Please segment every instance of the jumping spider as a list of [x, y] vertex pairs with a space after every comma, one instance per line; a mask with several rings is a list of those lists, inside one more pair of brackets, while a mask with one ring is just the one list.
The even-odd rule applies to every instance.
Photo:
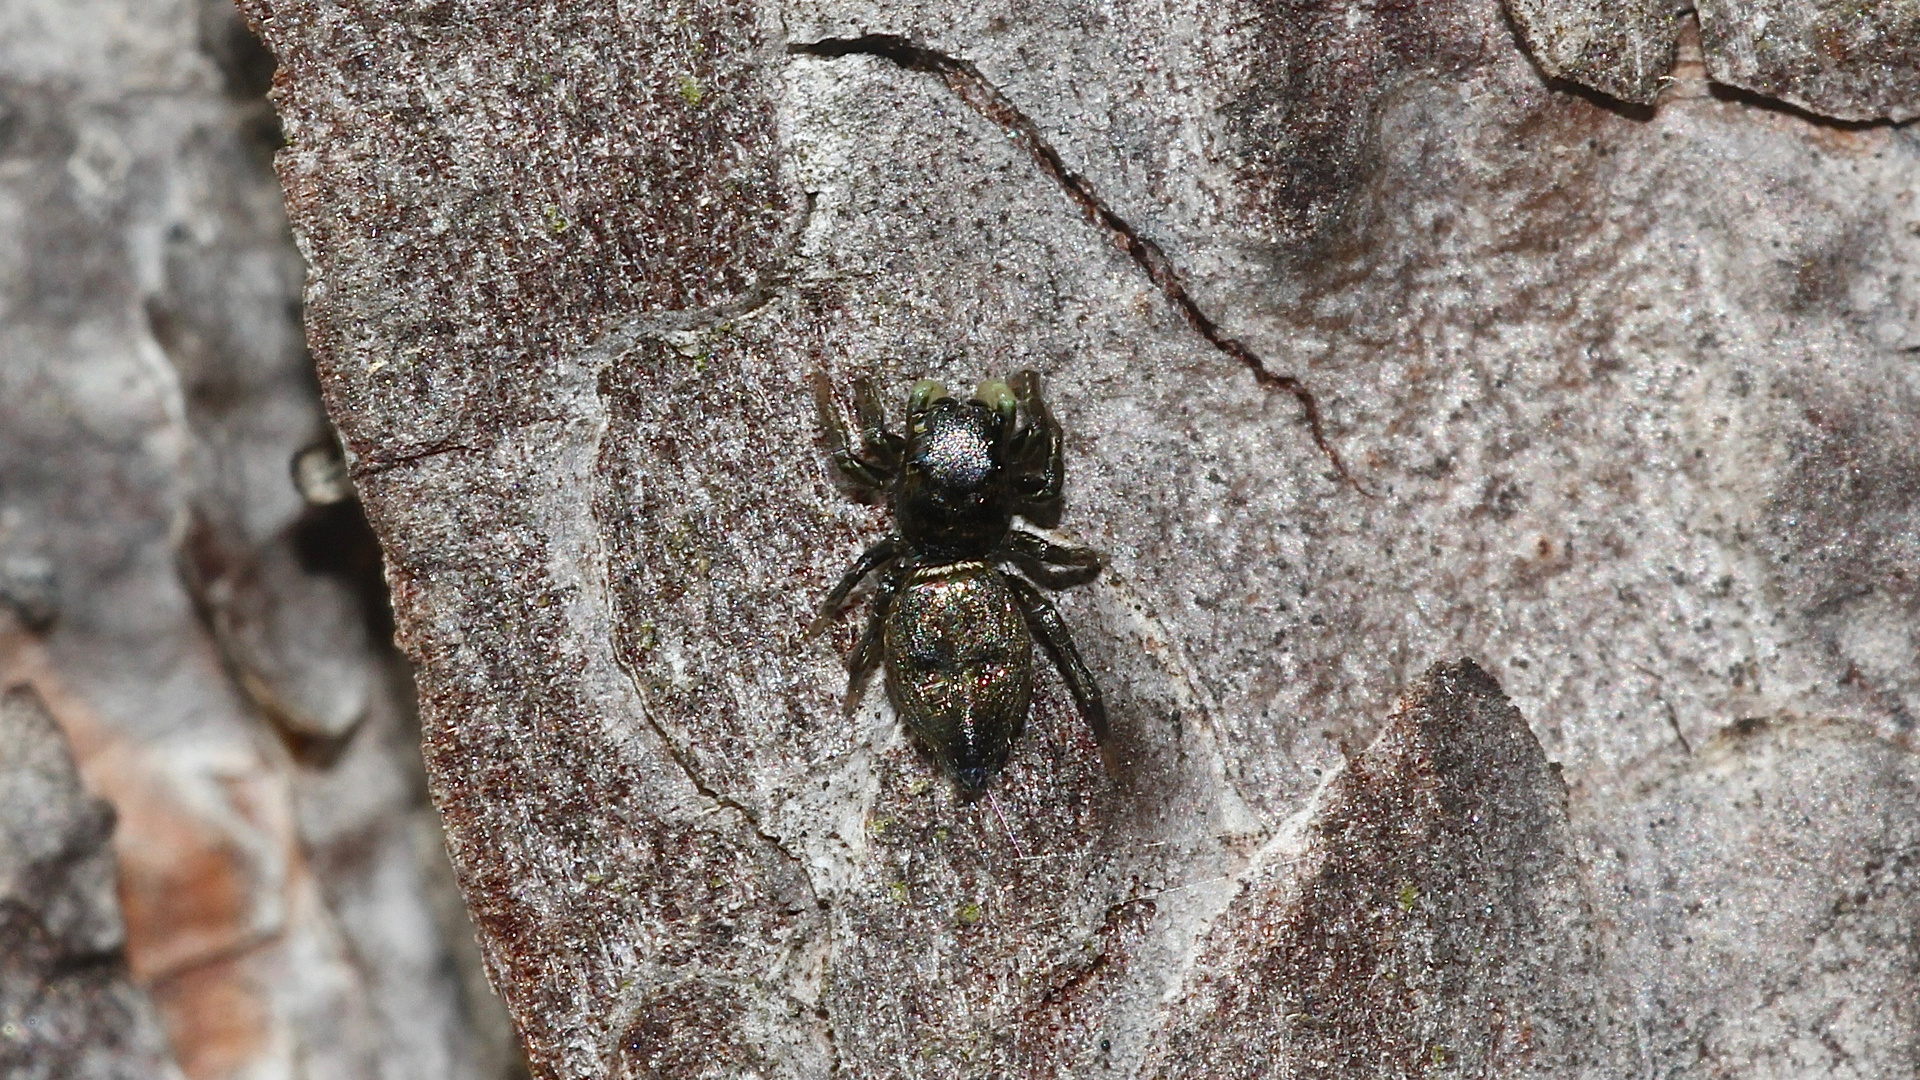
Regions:
[[909, 392], [905, 436], [888, 431], [880, 397], [871, 379], [854, 384], [861, 445], [852, 445], [825, 375], [814, 377], [816, 403], [834, 464], [858, 486], [885, 494], [892, 504], [897, 530], [864, 552], [829, 595], [812, 629], [823, 627], [867, 574], [881, 571], [870, 620], [847, 662], [849, 709], [876, 663], [884, 662], [888, 691], [901, 717], [968, 795], [979, 794], [1003, 767], [1028, 718], [1033, 676], [1032, 645], [1036, 637], [1058, 668], [1082, 715], [1106, 754], [1107, 722], [1102, 697], [1056, 610], [1031, 582], [1000, 567], [1011, 562], [1037, 583], [1053, 590], [1091, 581], [1102, 569], [1101, 557], [1091, 549], [1061, 546], [1012, 525], [1014, 514], [1032, 515], [1058, 500], [1063, 483], [1062, 431], [1042, 400], [1037, 374], [1024, 370], [1007, 381], [983, 380], [970, 400], [956, 401], [940, 383], [922, 379]]

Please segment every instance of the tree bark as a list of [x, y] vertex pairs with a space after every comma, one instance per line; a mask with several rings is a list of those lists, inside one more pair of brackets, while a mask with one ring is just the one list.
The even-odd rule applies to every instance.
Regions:
[[[1920, 701], [1915, 350], [1920, 348], [1920, 150], [1909, 128], [1820, 117], [1907, 117], [1920, 90], [1901, 4], [1883, 5], [1880, 44], [1836, 57], [1813, 89], [1787, 89], [1720, 45], [1744, 8], [1720, 5], [1596, 75], [1541, 33], [1592, 16], [1583, 4], [1434, 4], [936, 5], [248, 0], [280, 63], [281, 175], [310, 274], [308, 335], [353, 476], [387, 555], [401, 643], [418, 668], [429, 775], [492, 973], [543, 1076], [1702, 1075], [1753, 1062], [1776, 1073], [1911, 1074], [1920, 1033], [1911, 726]], [[1110, 777], [1051, 673], [993, 802], [963, 800], [911, 744], [879, 692], [842, 706], [852, 616], [821, 639], [802, 634], [840, 570], [891, 526], [835, 484], [809, 403], [809, 378], [877, 380], [898, 423], [907, 387], [927, 376], [953, 384], [1036, 369], [1067, 432], [1068, 483], [1057, 535], [1107, 552], [1107, 572], [1057, 601], [1107, 697], [1120, 769]]]

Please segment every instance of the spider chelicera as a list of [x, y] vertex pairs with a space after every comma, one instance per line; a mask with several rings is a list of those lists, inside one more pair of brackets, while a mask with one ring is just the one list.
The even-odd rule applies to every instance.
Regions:
[[860, 444], [852, 444], [825, 374], [814, 378], [815, 400], [835, 465], [858, 486], [885, 494], [891, 500], [896, 531], [864, 552], [827, 598], [812, 630], [823, 627], [867, 574], [880, 572], [870, 619], [848, 660], [850, 710], [873, 667], [884, 661], [888, 691], [901, 718], [967, 795], [979, 794], [1004, 766], [1027, 721], [1032, 688], [1034, 639], [1046, 649], [1106, 755], [1107, 723], [1102, 697], [1056, 609], [1034, 585], [1057, 589], [1089, 582], [1101, 572], [1102, 557], [1091, 549], [1058, 545], [1013, 525], [1014, 515], [1031, 516], [1057, 502], [1064, 482], [1062, 431], [1042, 399], [1037, 374], [1024, 370], [1006, 381], [987, 379], [968, 400], [956, 400], [940, 383], [922, 379], [908, 395], [905, 435], [889, 431], [878, 391], [870, 379], [854, 383]]

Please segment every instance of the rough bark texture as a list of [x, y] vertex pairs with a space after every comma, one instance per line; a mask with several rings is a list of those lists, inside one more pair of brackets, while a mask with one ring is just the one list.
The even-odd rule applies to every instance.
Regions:
[[[377, 548], [355, 502], [306, 505], [288, 475], [295, 451], [330, 438], [299, 322], [302, 271], [271, 165], [279, 125], [263, 96], [274, 64], [229, 4], [174, 0], [0, 1], [0, 686], [31, 685], [66, 735], [88, 791], [113, 806], [115, 857], [126, 940], [75, 944], [7, 909], [6, 978], [44, 978], [30, 994], [7, 982], [0, 1074], [18, 1076], [156, 1076], [167, 1048], [189, 1080], [359, 1077], [480, 1079], [513, 1076], [512, 1038], [472, 959], [473, 985], [462, 984], [461, 957], [474, 953], [421, 774], [409, 671], [391, 647]], [[0, 834], [51, 843], [50, 819], [0, 807]], [[107, 845], [104, 819], [87, 800], [70, 839]], [[165, 1036], [133, 1022], [148, 998]], [[94, 885], [86, 902], [110, 900], [111, 885]]]
[[1625, 103], [1653, 105], [1674, 64], [1680, 28], [1674, 0], [1510, 0], [1505, 4], [1517, 30], [1543, 71], [1550, 76], [1591, 88]]
[[1920, 114], [1920, 0], [1700, 0], [1699, 11], [1700, 32], [1709, 70], [1717, 81], [1800, 106], [1816, 114], [1846, 120], [1912, 120]]
[[[1920, 115], [1920, 3], [1908, 0], [1700, 0], [1696, 8], [1670, 0], [1507, 0], [1506, 7], [1524, 43], [1544, 72], [1632, 104], [1652, 105], [1669, 83], [1683, 37], [1696, 41], [1712, 78], [1722, 85], [1782, 101], [1822, 117], [1851, 121], [1910, 120]], [[1682, 23], [1682, 12], [1697, 16], [1697, 24]]]
[[111, 806], [86, 794], [63, 736], [36, 693], [25, 686], [0, 694], [0, 1070], [16, 1080], [173, 1080], [180, 1076], [148, 995], [130, 981], [124, 953], [125, 927], [114, 891]]
[[1490, 676], [1470, 662], [1436, 666], [1414, 685], [1375, 743], [1325, 788], [1308, 818], [1275, 836], [1240, 876], [1240, 894], [1213, 925], [1186, 983], [1188, 993], [1166, 1020], [1163, 1056], [1148, 1072], [1167, 1077], [1518, 1075], [1573, 1077], [1593, 1073], [1618, 1051], [1595, 981], [1597, 942], [1567, 819], [1565, 786], [1520, 716]]
[[[1707, 61], [1680, 63], [1654, 109], [1627, 112], [1544, 83], [1492, 0], [1413, 4], [715, 3], [250, 0], [248, 10], [280, 60], [281, 174], [310, 273], [310, 342], [393, 586], [400, 642], [417, 665], [430, 777], [491, 970], [543, 1076], [918, 1076], [1501, 1074], [1714, 1075], [1771, 1038], [1797, 1039], [1777, 1070], [1845, 1071], [1875, 1034], [1912, 1041], [1908, 1012], [1836, 1013], [1834, 1003], [1910, 995], [1914, 912], [1898, 899], [1902, 824], [1864, 813], [1832, 817], [1764, 883], [1734, 819], [1669, 840], [1662, 805], [1796, 782], [1785, 754], [1716, 763], [1750, 718], [1823, 742], [1826, 783], [1863, 761], [1875, 806], [1901, 806], [1920, 680], [1916, 653], [1920, 267], [1912, 132], [1836, 125], [1710, 90]], [[842, 709], [840, 660], [855, 619], [820, 641], [800, 633], [842, 566], [887, 528], [885, 509], [849, 500], [825, 465], [806, 392], [810, 374], [876, 377], [893, 403], [920, 376], [955, 384], [1027, 366], [1041, 371], [1068, 433], [1068, 498], [1059, 533], [1110, 553], [1108, 573], [1058, 600], [1111, 702], [1121, 775], [1106, 777], [1056, 678], [1042, 675], [1032, 726], [990, 803], [961, 801], [909, 744], [879, 694]], [[1709, 888], [1732, 884], [1815, 937], [1824, 982], [1789, 984], [1773, 942], [1687, 932]], [[1866, 889], [1860, 933], [1821, 931], [1812, 914]], [[1897, 100], [1914, 74], [1881, 64]]]
[[1652, 768], [1630, 797], [1589, 807], [1595, 891], [1616, 898], [1606, 946], [1623, 978], [1619, 991], [1640, 1003], [1638, 1041], [1654, 1061], [1741, 1062], [1754, 1076], [1912, 1076], [1920, 1059], [1920, 942], [1912, 932], [1920, 913], [1920, 773], [1906, 740], [1890, 742], [1855, 721], [1754, 718], [1729, 726], [1689, 757]]

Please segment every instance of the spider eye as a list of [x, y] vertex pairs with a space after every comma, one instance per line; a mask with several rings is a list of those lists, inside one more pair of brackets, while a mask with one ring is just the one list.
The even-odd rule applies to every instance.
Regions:
[[974, 400], [988, 405], [997, 415], [1004, 425], [1010, 425], [1014, 422], [1016, 414], [1016, 399], [1009, 385], [1002, 380], [990, 378], [979, 383], [974, 395]]
[[923, 413], [931, 402], [949, 397], [948, 391], [942, 384], [932, 379], [922, 379], [915, 384], [910, 391], [908, 409], [910, 414]]

